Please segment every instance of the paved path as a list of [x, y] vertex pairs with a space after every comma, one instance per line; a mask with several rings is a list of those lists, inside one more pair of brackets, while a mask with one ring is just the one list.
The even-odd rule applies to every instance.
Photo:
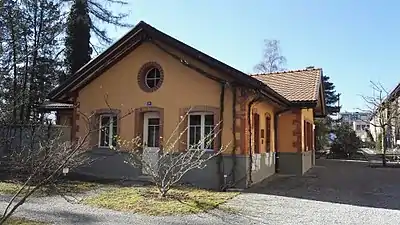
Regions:
[[[390, 169], [368, 168], [366, 164], [354, 162], [341, 162], [325, 160], [318, 160], [318, 166], [303, 177], [276, 176], [273, 180], [264, 182], [250, 189], [227, 203], [231, 207], [236, 209], [234, 214], [215, 210], [208, 213], [187, 216], [153, 217], [93, 208], [86, 206], [67, 203], [64, 199], [53, 197], [37, 199], [32, 199], [20, 208], [17, 215], [50, 221], [56, 224], [178, 224], [269, 224], [378, 224], [397, 224], [400, 219], [400, 169]], [[0, 206], [4, 208], [6, 197], [1, 197]]]

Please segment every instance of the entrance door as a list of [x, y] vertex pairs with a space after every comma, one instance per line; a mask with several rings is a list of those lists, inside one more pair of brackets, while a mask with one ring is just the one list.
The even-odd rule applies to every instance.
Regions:
[[[158, 156], [160, 149], [160, 118], [158, 113], [154, 112], [149, 112], [144, 114], [143, 129], [144, 127], [143, 134], [143, 161], [153, 169], [155, 169], [157, 165]], [[142, 166], [142, 174], [149, 174], [147, 166]]]

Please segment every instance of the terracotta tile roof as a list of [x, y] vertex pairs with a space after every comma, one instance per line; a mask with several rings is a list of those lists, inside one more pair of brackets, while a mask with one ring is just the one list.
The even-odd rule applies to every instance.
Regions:
[[270, 73], [266, 74], [256, 74], [251, 76], [261, 81], [283, 96], [290, 101], [295, 102], [312, 101], [316, 101], [318, 98], [318, 93], [320, 82], [320, 78], [322, 74], [322, 68], [306, 68], [308, 69], [288, 71]]

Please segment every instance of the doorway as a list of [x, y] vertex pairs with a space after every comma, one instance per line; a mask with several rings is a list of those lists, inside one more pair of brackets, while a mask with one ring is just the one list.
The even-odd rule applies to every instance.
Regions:
[[157, 165], [157, 162], [159, 158], [160, 146], [160, 116], [158, 112], [146, 112], [143, 116], [144, 121], [143, 122], [143, 152], [142, 159], [147, 166], [142, 166], [142, 173], [147, 175], [150, 171], [148, 170], [156, 169]]

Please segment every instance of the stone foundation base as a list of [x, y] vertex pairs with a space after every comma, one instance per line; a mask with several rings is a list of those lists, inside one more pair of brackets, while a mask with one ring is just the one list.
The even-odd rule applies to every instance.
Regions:
[[312, 166], [315, 163], [313, 151], [309, 151], [307, 152], [298, 153], [284, 152], [280, 152], [279, 155], [279, 172], [283, 174], [288, 174], [301, 175], [308, 171]]
[[[216, 157], [208, 161], [203, 169], [195, 169], [188, 172], [182, 179], [180, 182], [203, 188], [214, 189], [218, 189], [222, 186], [226, 186], [238, 188], [245, 188], [261, 181], [275, 173], [275, 153], [265, 153], [261, 154], [253, 155], [253, 162], [251, 167], [249, 156], [239, 155], [235, 157], [228, 155], [223, 155], [220, 165], [221, 167], [221, 174], [218, 173], [218, 158]], [[105, 179], [112, 179], [116, 180], [120, 179], [131, 180], [140, 180], [143, 175], [140, 168], [134, 167], [129, 164], [125, 163], [125, 156], [105, 149], [95, 149], [90, 152], [92, 158], [96, 159], [92, 164], [78, 169], [77, 172]], [[251, 177], [252, 184], [248, 184], [248, 171], [252, 170]]]

